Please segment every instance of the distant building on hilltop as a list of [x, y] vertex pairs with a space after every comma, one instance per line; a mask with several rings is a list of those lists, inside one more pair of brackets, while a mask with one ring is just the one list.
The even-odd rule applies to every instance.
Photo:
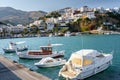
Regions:
[[102, 7], [98, 7], [93, 9], [95, 11], [97, 11], [101, 13], [105, 13], [105, 9]]
[[117, 11], [120, 15], [120, 8], [118, 7], [115, 7], [114, 9], [116, 13]]
[[92, 11], [92, 9], [87, 6], [84, 6], [80, 8], [80, 11], [83, 12]]

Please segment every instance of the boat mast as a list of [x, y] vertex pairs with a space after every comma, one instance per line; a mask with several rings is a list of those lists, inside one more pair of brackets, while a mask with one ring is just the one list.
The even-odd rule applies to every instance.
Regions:
[[[81, 64], [82, 62], [81, 66], [83, 66], [84, 62], [83, 56], [84, 58], [83, 54], [83, 50], [82, 51]], [[83, 49], [83, 38], [81, 35], [81, 37], [82, 49]]]
[[[83, 54], [83, 50], [82, 51], [81, 62], [82, 63], [81, 66], [85, 65], [84, 64], [84, 60], [83, 56], [84, 58]], [[82, 49], [83, 49], [83, 37], [81, 35], [81, 37]]]
[[81, 65], [83, 68], [84, 64], [84, 59], [83, 50], [82, 52], [81, 63], [82, 63]]
[[51, 46], [51, 43], [49, 39], [48, 44], [48, 46]]
[[81, 35], [81, 39], [82, 49], [84, 48], [83, 43], [83, 37]]

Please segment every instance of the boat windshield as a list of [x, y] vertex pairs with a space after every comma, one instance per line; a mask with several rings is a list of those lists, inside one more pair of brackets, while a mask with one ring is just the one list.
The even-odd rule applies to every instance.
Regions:
[[54, 61], [53, 60], [50, 60], [46, 61], [46, 63], [50, 63]]
[[41, 47], [41, 50], [44, 51], [52, 51], [52, 47]]
[[40, 63], [50, 63], [55, 61], [50, 57], [46, 57], [48, 58], [42, 58], [44, 59], [40, 60]]
[[71, 60], [73, 64], [78, 65], [82, 67], [82, 66], [86, 66], [92, 64], [92, 60], [88, 59], [83, 59], [83, 61], [82, 63], [82, 59], [78, 58], [74, 58]]
[[15, 49], [16, 48], [16, 44], [11, 42], [9, 44], [9, 48], [11, 49]]

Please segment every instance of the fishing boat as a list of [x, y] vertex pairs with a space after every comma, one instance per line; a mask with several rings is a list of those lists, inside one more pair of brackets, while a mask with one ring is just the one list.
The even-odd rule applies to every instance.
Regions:
[[[25, 41], [21, 41], [23, 42], [17, 42], [15, 43], [11, 42], [9, 43], [9, 47], [7, 48], [3, 48], [3, 51], [6, 53], [15, 53], [16, 51], [15, 52], [16, 48], [18, 51], [23, 51], [28, 50], [28, 47], [26, 45], [22, 45], [25, 44]], [[19, 45], [19, 46], [18, 47], [18, 45]], [[20, 45], [21, 45], [21, 46], [20, 47]]]
[[52, 57], [57, 58], [55, 57], [60, 57], [64, 56], [64, 50], [62, 51], [54, 51], [52, 50], [53, 46], [60, 46], [63, 44], [51, 44], [53, 45], [50, 44], [46, 46], [40, 46], [40, 50], [29, 50], [26, 52], [17, 52], [19, 51], [16, 52], [19, 57], [20, 58], [33, 59], [39, 59], [48, 57]]
[[62, 60], [61, 58], [56, 59], [49, 57], [45, 58], [41, 58], [43, 59], [38, 62], [34, 64], [35, 66], [40, 67], [53, 67], [63, 65], [66, 63], [66, 60]]
[[101, 53], [96, 50], [90, 49], [83, 49], [81, 50], [76, 52], [72, 54], [70, 58], [65, 64], [62, 68], [59, 73], [59, 76], [61, 76], [67, 79], [76, 80], [80, 79], [84, 79], [100, 72], [106, 69], [111, 65], [113, 56], [112, 55], [112, 54]]

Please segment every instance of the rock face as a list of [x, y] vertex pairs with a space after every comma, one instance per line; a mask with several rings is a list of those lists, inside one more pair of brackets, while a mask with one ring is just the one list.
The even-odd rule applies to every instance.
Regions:
[[43, 16], [47, 14], [46, 12], [42, 11], [34, 11], [26, 12], [28, 11], [17, 10], [13, 8], [9, 7], [0, 7], [0, 21], [4, 22], [8, 22], [14, 24], [24, 24], [34, 21], [32, 20], [37, 20], [38, 18]]

